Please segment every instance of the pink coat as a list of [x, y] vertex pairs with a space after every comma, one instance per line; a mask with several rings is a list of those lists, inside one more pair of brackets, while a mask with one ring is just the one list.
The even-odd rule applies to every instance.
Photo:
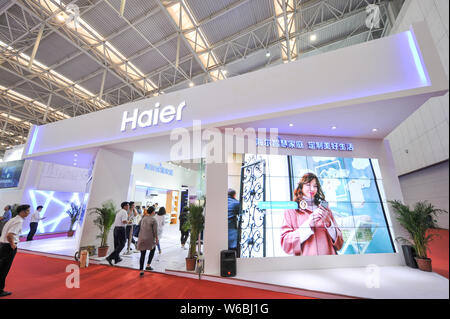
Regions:
[[299, 209], [290, 209], [285, 211], [284, 216], [281, 238], [281, 245], [283, 249], [287, 254], [299, 256], [304, 255], [308, 256], [315, 255], [336, 255], [336, 251], [341, 249], [343, 245], [343, 239], [342, 234], [333, 216], [332, 215], [332, 220], [336, 228], [336, 240], [334, 243], [322, 221], [316, 224], [312, 229], [314, 233], [307, 240], [300, 244], [300, 238], [298, 232], [294, 232], [309, 218], [309, 215], [313, 213], [307, 209], [303, 210]]

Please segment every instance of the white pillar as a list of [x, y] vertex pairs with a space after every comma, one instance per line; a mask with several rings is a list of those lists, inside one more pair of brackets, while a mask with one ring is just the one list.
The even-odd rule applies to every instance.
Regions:
[[[128, 191], [133, 159], [133, 153], [131, 152], [107, 149], [100, 149], [97, 154], [93, 170], [93, 176], [87, 208], [81, 230], [82, 234], [79, 247], [83, 246], [94, 245], [97, 247], [100, 245], [100, 239], [96, 238], [100, 231], [98, 227], [93, 222], [96, 216], [90, 214], [89, 209], [95, 207], [101, 207], [102, 203], [108, 200], [113, 200], [118, 210], [122, 201], [127, 201]], [[112, 251], [113, 244], [112, 227], [108, 238], [109, 252]]]
[[220, 272], [220, 251], [228, 248], [228, 239], [227, 206], [228, 172], [226, 163], [215, 164], [206, 164], [206, 208], [205, 219], [204, 242], [205, 273], [218, 275]]

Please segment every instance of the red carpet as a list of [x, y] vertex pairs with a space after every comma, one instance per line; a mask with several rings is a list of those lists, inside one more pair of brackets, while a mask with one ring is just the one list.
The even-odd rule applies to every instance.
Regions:
[[430, 250], [428, 253], [428, 257], [432, 259], [432, 270], [437, 273], [449, 279], [449, 229], [430, 229], [429, 233], [439, 234], [440, 236], [434, 238], [430, 244]]
[[7, 298], [24, 299], [153, 299], [283, 299], [309, 299], [311, 298], [290, 294], [286, 294], [239, 286], [173, 276], [157, 273], [146, 272], [144, 278], [139, 278], [139, 271], [121, 268], [98, 265], [92, 265], [80, 271], [80, 288], [66, 288], [66, 278], [71, 274], [65, 272], [67, 265], [76, 263], [71, 261], [29, 254], [18, 253], [15, 259], [11, 270], [6, 280], [5, 290], [14, 292]]

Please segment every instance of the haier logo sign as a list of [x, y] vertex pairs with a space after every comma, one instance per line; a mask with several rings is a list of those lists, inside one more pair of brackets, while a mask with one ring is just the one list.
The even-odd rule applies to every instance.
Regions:
[[177, 108], [171, 105], [168, 105], [160, 109], [160, 103], [156, 103], [154, 108], [146, 111], [139, 112], [139, 109], [135, 108], [130, 115], [128, 111], [124, 111], [122, 120], [121, 129], [122, 132], [126, 131], [127, 127], [127, 123], [131, 125], [131, 129], [134, 130], [138, 127], [144, 128], [146, 127], [159, 125], [157, 124], [161, 123], [168, 124], [174, 120], [179, 121], [182, 119], [182, 114], [183, 110], [186, 106], [185, 101], [181, 102]]

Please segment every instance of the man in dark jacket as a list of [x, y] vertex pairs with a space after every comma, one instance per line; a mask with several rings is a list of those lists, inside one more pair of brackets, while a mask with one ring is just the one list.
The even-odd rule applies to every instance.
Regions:
[[238, 219], [240, 208], [240, 202], [236, 198], [236, 191], [232, 189], [229, 189], [228, 194], [228, 249], [237, 251], [238, 235]]
[[185, 244], [188, 238], [189, 234], [189, 230], [185, 231], [184, 232], [183, 226], [187, 221], [188, 219], [189, 209], [188, 207], [184, 207], [179, 217], [180, 225], [181, 239], [181, 247], [184, 248], [185, 248]]

